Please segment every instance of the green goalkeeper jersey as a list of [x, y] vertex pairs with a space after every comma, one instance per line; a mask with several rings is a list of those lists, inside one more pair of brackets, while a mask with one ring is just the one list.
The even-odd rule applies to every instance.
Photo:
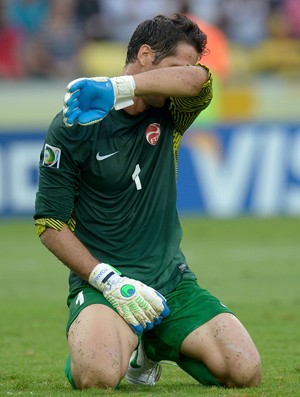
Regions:
[[[170, 98], [162, 109], [152, 108], [137, 116], [132, 116], [123, 110], [117, 111], [113, 109], [101, 122], [90, 126], [81, 126], [77, 124], [69, 129], [64, 125], [61, 112], [56, 116], [49, 128], [41, 155], [40, 167], [39, 188], [36, 198], [36, 209], [34, 217], [38, 225], [44, 224], [59, 229], [61, 224], [67, 224], [79, 239], [99, 261], [109, 263], [118, 269], [124, 275], [139, 280], [164, 294], [172, 290], [181, 279], [187, 277], [195, 277], [186, 264], [186, 260], [180, 248], [182, 233], [176, 207], [176, 188], [177, 158], [180, 140], [183, 134], [199, 114], [209, 103], [212, 95], [210, 74], [209, 79], [198, 96], [191, 98]], [[69, 281], [71, 290], [86, 282], [71, 272]]]

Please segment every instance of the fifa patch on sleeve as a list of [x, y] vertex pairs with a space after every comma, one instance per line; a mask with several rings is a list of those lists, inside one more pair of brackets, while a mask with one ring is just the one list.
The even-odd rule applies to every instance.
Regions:
[[54, 168], [59, 168], [60, 161], [61, 155], [61, 149], [50, 145], [49, 144], [45, 144], [44, 151], [43, 165]]

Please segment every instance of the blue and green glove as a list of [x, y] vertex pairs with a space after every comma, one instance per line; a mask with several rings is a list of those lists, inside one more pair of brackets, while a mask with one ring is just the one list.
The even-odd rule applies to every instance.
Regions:
[[64, 122], [67, 127], [71, 127], [77, 120], [80, 125], [90, 125], [101, 121], [113, 107], [117, 110], [127, 107], [133, 104], [133, 100], [135, 89], [135, 81], [133, 76], [124, 76], [109, 78], [105, 77], [81, 78], [71, 81], [67, 87], [67, 93], [65, 94], [63, 108]]
[[166, 317], [171, 313], [166, 303], [166, 300], [159, 292], [137, 280], [121, 276], [118, 270], [109, 265], [104, 263], [100, 263], [94, 268], [89, 277], [89, 283], [94, 287], [103, 293], [104, 297], [109, 301], [124, 319], [137, 334], [141, 333], [145, 330], [149, 330], [160, 323]]

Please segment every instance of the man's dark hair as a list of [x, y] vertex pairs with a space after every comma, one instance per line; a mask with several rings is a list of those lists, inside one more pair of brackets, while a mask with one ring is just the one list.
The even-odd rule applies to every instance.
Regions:
[[150, 20], [146, 20], [138, 25], [132, 36], [128, 45], [126, 61], [126, 65], [135, 61], [136, 61], [138, 52], [140, 48], [143, 44], [147, 44], [154, 51], [155, 55], [153, 64], [157, 64], [166, 57], [175, 55], [177, 45], [180, 43], [186, 43], [194, 47], [197, 52], [200, 56], [200, 58], [205, 51], [207, 42], [207, 36], [198, 26], [198, 25], [182, 14], [177, 13], [169, 17], [159, 15]]

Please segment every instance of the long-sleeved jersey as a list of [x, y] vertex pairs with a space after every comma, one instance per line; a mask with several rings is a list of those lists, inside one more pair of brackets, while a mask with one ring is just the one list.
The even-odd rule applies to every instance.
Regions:
[[[151, 108], [138, 116], [132, 116], [123, 110], [117, 111], [113, 109], [101, 122], [90, 126], [81, 126], [77, 124], [68, 129], [63, 123], [61, 112], [56, 116], [49, 128], [41, 155], [40, 167], [39, 188], [36, 198], [36, 209], [34, 217], [39, 231], [46, 227], [52, 227], [59, 230], [64, 224], [68, 225], [78, 238], [98, 260], [114, 265], [124, 275], [141, 281], [164, 294], [172, 290], [182, 278], [196, 278], [188, 268], [185, 257], [180, 247], [182, 233], [176, 206], [176, 179], [179, 144], [183, 134], [202, 110], [208, 106], [212, 97], [212, 80], [209, 73], [209, 79], [197, 97], [170, 98], [163, 108]], [[70, 279], [71, 290], [86, 282], [71, 272]]]

